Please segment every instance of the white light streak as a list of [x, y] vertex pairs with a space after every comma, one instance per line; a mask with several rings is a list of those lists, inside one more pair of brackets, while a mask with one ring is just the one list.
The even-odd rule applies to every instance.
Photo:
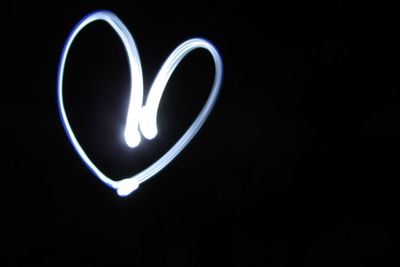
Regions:
[[[138, 188], [139, 184], [154, 176], [171, 162], [193, 138], [202, 126], [212, 110], [219, 93], [222, 80], [223, 67], [222, 60], [216, 48], [207, 40], [200, 38], [189, 39], [177, 47], [170, 55], [162, 66], [154, 80], [144, 106], [143, 105], [143, 80], [141, 64], [138, 51], [133, 38], [129, 31], [118, 17], [110, 11], [96, 11], [83, 18], [74, 28], [70, 34], [64, 46], [59, 65], [57, 90], [59, 110], [63, 126], [73, 146], [81, 158], [91, 171], [103, 182], [110, 187], [116, 190], [119, 196], [127, 196]], [[129, 63], [131, 83], [131, 91], [124, 135], [126, 144], [133, 148], [139, 145], [141, 141], [140, 131], [146, 139], [154, 139], [158, 132], [156, 120], [159, 104], [166, 85], [172, 73], [184, 57], [193, 50], [200, 48], [206, 49], [212, 55], [215, 65], [215, 77], [209, 97], [195, 120], [177, 142], [159, 159], [147, 168], [129, 178], [117, 181], [106, 176], [89, 158], [78, 141], [71, 127], [65, 110], [63, 98], [63, 81], [65, 65], [69, 50], [78, 33], [88, 24], [98, 20], [102, 20], [108, 23], [115, 31], [123, 42], [127, 55]]]

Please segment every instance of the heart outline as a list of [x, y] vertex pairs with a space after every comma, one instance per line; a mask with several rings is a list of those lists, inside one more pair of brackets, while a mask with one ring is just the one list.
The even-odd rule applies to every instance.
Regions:
[[[223, 69], [223, 63], [218, 51], [210, 42], [202, 38], [192, 38], [182, 43], [169, 55], [156, 76], [150, 89], [145, 105], [143, 105], [143, 79], [139, 54], [132, 35], [120, 19], [112, 12], [105, 10], [101, 10], [90, 13], [78, 22], [69, 35], [62, 51], [59, 66], [57, 85], [57, 95], [59, 111], [63, 127], [71, 143], [78, 154], [92, 173], [108, 186], [117, 190], [118, 196], [127, 196], [138, 188], [139, 184], [151, 178], [168, 165], [188, 144], [194, 137], [203, 125], [215, 104], [219, 94], [222, 81]], [[139, 127], [143, 135], [148, 139], [154, 138], [158, 132], [156, 122], [158, 107], [163, 92], [170, 77], [183, 58], [192, 51], [199, 48], [205, 49], [212, 55], [215, 65], [215, 74], [212, 89], [203, 107], [191, 125], [173, 146], [162, 156], [150, 166], [131, 177], [116, 181], [106, 176], [89, 158], [81, 146], [74, 134], [65, 111], [63, 97], [63, 80], [65, 65], [69, 49], [79, 32], [91, 22], [102, 20], [108, 23], [118, 35], [123, 42], [129, 61], [131, 80], [131, 93], [125, 132], [125, 140], [129, 146], [134, 147], [140, 143]]]

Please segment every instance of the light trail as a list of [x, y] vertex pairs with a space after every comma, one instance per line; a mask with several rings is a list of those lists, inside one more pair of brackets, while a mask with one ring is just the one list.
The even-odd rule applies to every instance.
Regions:
[[[67, 39], [63, 49], [59, 65], [57, 88], [58, 105], [62, 123], [69, 139], [75, 149], [88, 168], [103, 182], [110, 187], [116, 190], [119, 196], [126, 196], [133, 192], [140, 184], [154, 176], [171, 162], [193, 138], [202, 126], [209, 115], [217, 99], [222, 81], [223, 67], [222, 60], [216, 48], [207, 40], [200, 38], [189, 39], [177, 47], [165, 61], [154, 80], [144, 106], [143, 104], [143, 78], [141, 64], [138, 51], [133, 38], [129, 31], [119, 18], [113, 13], [109, 11], [96, 11], [83, 18], [74, 28]], [[129, 62], [131, 85], [131, 91], [124, 135], [126, 144], [133, 148], [140, 144], [141, 138], [140, 131], [146, 139], [153, 139], [158, 134], [157, 123], [157, 114], [160, 101], [168, 80], [178, 65], [185, 56], [192, 51], [199, 48], [206, 49], [212, 55], [215, 65], [215, 76], [211, 91], [203, 107], [191, 125], [175, 144], [160, 158], [150, 166], [131, 177], [118, 181], [113, 180], [104, 174], [89, 158], [78, 141], [71, 127], [65, 110], [63, 96], [63, 81], [65, 65], [70, 47], [78, 34], [87, 24], [100, 20], [107, 22], [115, 31], [123, 42]]]

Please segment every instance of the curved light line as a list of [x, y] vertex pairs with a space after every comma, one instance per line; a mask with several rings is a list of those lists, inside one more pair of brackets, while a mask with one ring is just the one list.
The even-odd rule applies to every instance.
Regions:
[[[108, 11], [96, 11], [83, 18], [74, 28], [70, 34], [64, 46], [59, 65], [58, 80], [57, 86], [59, 110], [63, 126], [73, 146], [81, 158], [91, 171], [102, 181], [111, 188], [116, 189], [119, 196], [127, 196], [139, 186], [139, 184], [149, 179], [160, 171], [174, 159], [192, 139], [203, 125], [214, 105], [219, 93], [222, 80], [223, 68], [222, 60], [216, 48], [207, 40], [200, 38], [193, 38], [183, 43], [176, 48], [167, 59], [159, 71], [150, 89], [145, 105], [143, 107], [143, 81], [141, 65], [138, 51], [132, 36], [129, 31], [116, 15]], [[71, 46], [78, 33], [88, 24], [98, 20], [102, 20], [108, 23], [116, 32], [121, 39], [126, 50], [129, 62], [131, 82], [131, 90], [130, 101], [127, 115], [126, 126], [124, 134], [127, 145], [131, 147], [135, 147], [140, 143], [141, 137], [139, 132], [139, 128], [145, 138], [150, 139], [154, 138], [157, 134], [157, 116], [158, 108], [163, 92], [170, 77], [177, 66], [186, 55], [195, 49], [202, 48], [210, 52], [213, 58], [215, 65], [215, 77], [211, 92], [205, 104], [194, 121], [178, 141], [159, 159], [147, 168], [132, 177], [117, 181], [112, 180], [99, 170], [89, 158], [79, 143], [69, 123], [65, 110], [63, 99], [63, 80], [65, 65], [68, 53]]]

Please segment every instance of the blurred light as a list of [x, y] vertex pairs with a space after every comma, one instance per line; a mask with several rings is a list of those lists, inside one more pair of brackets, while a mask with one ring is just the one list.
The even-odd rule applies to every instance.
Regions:
[[[127, 196], [133, 191], [138, 188], [139, 184], [154, 176], [173, 160], [191, 140], [199, 130], [207, 118], [214, 105], [219, 93], [222, 77], [223, 67], [222, 60], [216, 48], [207, 40], [200, 38], [194, 38], [186, 41], [177, 47], [170, 55], [162, 66], [154, 80], [149, 92], [145, 105], [143, 107], [143, 80], [141, 64], [138, 51], [136, 45], [132, 36], [120, 19], [114, 13], [107, 11], [96, 11], [83, 18], [74, 28], [68, 37], [62, 52], [59, 66], [58, 79], [58, 100], [59, 110], [63, 126], [73, 146], [81, 158], [92, 172], [102, 181], [112, 188], [117, 190], [118, 195], [123, 196]], [[184, 57], [189, 53], [195, 49], [202, 48], [210, 52], [214, 60], [215, 66], [215, 77], [211, 92], [206, 102], [197, 117], [180, 139], [159, 159], [147, 168], [131, 177], [118, 181], [113, 180], [100, 171], [88, 157], [80, 145], [70, 126], [68, 118], [66, 114], [63, 99], [63, 79], [65, 66], [68, 53], [71, 46], [78, 33], [88, 24], [97, 20], [102, 20], [108, 23], [115, 31], [119, 36], [123, 43], [128, 57], [130, 72], [131, 84], [131, 90], [129, 106], [127, 113], [126, 125], [124, 135], [126, 144], [133, 148], [139, 145], [141, 141], [140, 131], [146, 139], [151, 139], [155, 138], [158, 132], [157, 125], [157, 114], [160, 101], [168, 80], [175, 69]]]

